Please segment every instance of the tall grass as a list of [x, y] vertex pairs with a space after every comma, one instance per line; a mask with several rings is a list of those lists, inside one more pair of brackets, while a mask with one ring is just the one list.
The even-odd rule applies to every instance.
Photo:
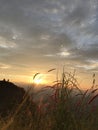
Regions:
[[[79, 85], [75, 77], [75, 72], [74, 74], [68, 73], [63, 70], [61, 81], [57, 79], [53, 86], [48, 86], [42, 89], [40, 92], [36, 93], [36, 95], [42, 92], [44, 92], [50, 89], [52, 90], [50, 95], [48, 95], [46, 99], [41, 97], [37, 103], [29, 94], [30, 88], [29, 90], [24, 97], [24, 99], [21, 103], [16, 109], [14, 114], [6, 118], [6, 120], [5, 121], [2, 117], [0, 120], [0, 130], [98, 130], [98, 124], [97, 126], [98, 118], [98, 104], [94, 103], [96, 102], [98, 96], [97, 91], [98, 90], [95, 86], [95, 75], [93, 75], [93, 83], [91, 88], [86, 90], [87, 91], [82, 91], [79, 89]], [[40, 73], [38, 73], [34, 75], [33, 79], [37, 78], [35, 77]], [[52, 69], [47, 72], [50, 72], [56, 69]]]

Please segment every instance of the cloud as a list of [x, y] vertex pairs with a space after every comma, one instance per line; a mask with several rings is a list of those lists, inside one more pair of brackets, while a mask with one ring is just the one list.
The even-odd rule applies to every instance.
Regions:
[[0, 69], [8, 69], [12, 66], [6, 64], [0, 63]]
[[[91, 68], [97, 70], [97, 67], [92, 67], [95, 64], [89, 64], [88, 60], [92, 60], [96, 61], [98, 58], [97, 54], [98, 50], [98, 13], [97, 15], [98, 9], [98, 5], [97, 1], [81, 0], [55, 0], [51, 1], [47, 0], [20, 0], [0, 0], [0, 60], [5, 64], [9, 63], [10, 65], [15, 67], [17, 66], [21, 68], [27, 66], [27, 68], [32, 67], [36, 68], [36, 66], [42, 66], [44, 62], [44, 64], [52, 64], [58, 61], [58, 57], [62, 62], [66, 61], [66, 64], [69, 63], [71, 68], [71, 65], [76, 66], [84, 66], [84, 70], [87, 66], [91, 66]], [[29, 67], [28, 66], [29, 63]]]
[[13, 42], [9, 41], [6, 39], [2, 37], [0, 37], [0, 47], [3, 48], [12, 48], [16, 47], [16, 44]]

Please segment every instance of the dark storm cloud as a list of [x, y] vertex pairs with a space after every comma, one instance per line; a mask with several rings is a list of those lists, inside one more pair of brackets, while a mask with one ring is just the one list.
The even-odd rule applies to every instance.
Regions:
[[85, 64], [89, 64], [87, 59], [92, 60], [97, 60], [98, 42], [98, 13], [97, 15], [98, 5], [97, 0], [93, 1], [87, 0], [51, 0], [53, 1], [45, 0], [0, 0], [0, 60], [5, 63], [13, 64], [21, 63], [19, 64], [27, 65], [27, 61], [29, 65], [30, 63], [31, 65], [34, 60], [36, 64], [37, 63], [45, 61], [52, 62], [57, 60], [57, 57], [61, 59], [71, 63], [74, 62], [74, 64], [80, 64], [85, 66]]

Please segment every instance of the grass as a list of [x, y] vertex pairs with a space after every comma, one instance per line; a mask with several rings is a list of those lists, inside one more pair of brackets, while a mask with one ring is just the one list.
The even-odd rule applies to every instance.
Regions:
[[[52, 93], [48, 96], [47, 95], [47, 99], [41, 98], [40, 97], [39, 102], [34, 101], [33, 96], [31, 98], [28, 92], [32, 90], [30, 89], [25, 95], [23, 100], [19, 106], [18, 106], [13, 115], [9, 115], [6, 119], [0, 118], [0, 130], [98, 130], [98, 124], [97, 126], [98, 118], [98, 104], [96, 104], [97, 96], [98, 98], [97, 89], [95, 83], [95, 73], [93, 76], [93, 83], [91, 88], [86, 90], [87, 91], [80, 91], [78, 83], [75, 77], [75, 74], [67, 73], [63, 71], [62, 78], [63, 79], [55, 81], [54, 85], [43, 88], [39, 93], [44, 92], [49, 89], [52, 89]], [[37, 78], [35, 77], [40, 73], [38, 73], [34, 75], [33, 79]], [[56, 69], [52, 69], [47, 72], [50, 72]]]

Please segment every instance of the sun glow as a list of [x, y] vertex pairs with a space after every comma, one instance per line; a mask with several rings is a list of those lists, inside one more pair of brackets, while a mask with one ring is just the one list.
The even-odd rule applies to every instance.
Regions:
[[33, 83], [38, 85], [42, 84], [46, 84], [46, 75], [38, 73], [36, 73], [33, 78]]
[[43, 84], [44, 83], [43, 79], [35, 79], [34, 82], [36, 84]]

